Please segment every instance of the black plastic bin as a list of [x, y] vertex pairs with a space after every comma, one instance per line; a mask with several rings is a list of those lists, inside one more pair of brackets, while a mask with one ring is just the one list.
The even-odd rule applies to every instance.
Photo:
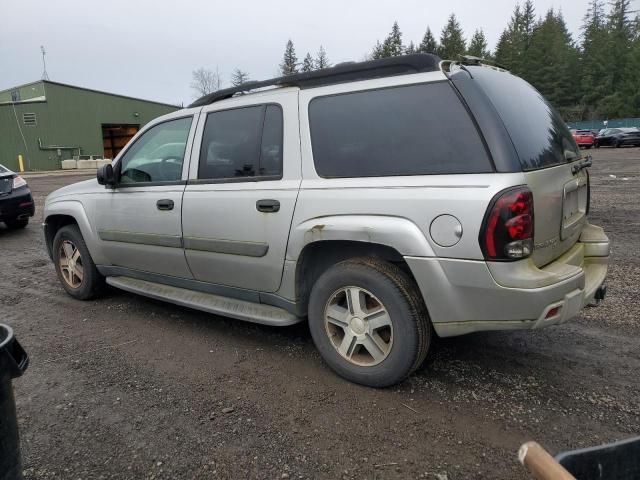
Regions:
[[12, 380], [22, 375], [27, 368], [29, 361], [28, 356], [15, 338], [12, 329], [6, 325], [0, 324], [0, 480], [18, 480], [23, 479], [20, 455], [20, 447], [16, 411], [12, 385]]
[[640, 437], [637, 437], [605, 445], [560, 453], [556, 456], [556, 460], [575, 477], [579, 480], [635, 480], [640, 479]]

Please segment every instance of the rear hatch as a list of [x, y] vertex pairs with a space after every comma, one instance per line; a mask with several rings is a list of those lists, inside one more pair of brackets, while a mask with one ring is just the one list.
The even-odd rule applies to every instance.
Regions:
[[509, 73], [486, 67], [471, 67], [471, 73], [491, 102], [502, 120], [518, 155], [527, 186], [531, 189], [534, 200], [534, 251], [531, 257], [538, 268], [548, 264], [570, 249], [578, 240], [586, 221], [588, 198], [588, 175], [586, 169], [578, 168], [584, 160], [580, 150], [562, 118], [535, 88], [522, 79]]

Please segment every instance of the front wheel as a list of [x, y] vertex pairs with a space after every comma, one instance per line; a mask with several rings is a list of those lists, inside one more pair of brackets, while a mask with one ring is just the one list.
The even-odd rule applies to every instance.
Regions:
[[63, 287], [68, 294], [77, 299], [86, 300], [94, 298], [100, 291], [104, 284], [104, 278], [98, 271], [92, 259], [77, 225], [68, 225], [61, 228], [55, 235], [52, 249], [55, 266], [58, 277]]
[[384, 387], [396, 384], [404, 379], [422, 364], [428, 351], [431, 339], [431, 327], [426, 308], [417, 286], [399, 267], [376, 258], [361, 258], [340, 262], [323, 273], [313, 286], [309, 302], [309, 326], [315, 344], [326, 363], [339, 375], [353, 382], [374, 387]]

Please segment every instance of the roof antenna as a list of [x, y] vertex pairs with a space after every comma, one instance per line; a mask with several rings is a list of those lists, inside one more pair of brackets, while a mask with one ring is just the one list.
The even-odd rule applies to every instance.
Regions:
[[41, 45], [40, 48], [41, 49], [43, 66], [42, 80], [49, 80], [49, 77], [46, 68], [46, 62], [45, 58], [46, 52], [44, 46]]

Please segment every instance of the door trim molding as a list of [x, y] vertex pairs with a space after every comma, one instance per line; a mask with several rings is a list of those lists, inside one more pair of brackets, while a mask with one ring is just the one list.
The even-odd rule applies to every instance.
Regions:
[[268, 253], [269, 245], [265, 243], [213, 239], [194, 237], [183, 237], [175, 235], [169, 235], [133, 232], [113, 230], [98, 230], [98, 237], [103, 241], [129, 243], [178, 248], [183, 248], [189, 250], [254, 257], [263, 257]]
[[104, 241], [130, 243], [178, 248], [182, 248], [182, 236], [144, 233], [110, 230], [98, 230], [98, 237]]
[[194, 237], [183, 237], [183, 245], [186, 250], [192, 250], [254, 257], [264, 257], [267, 253], [269, 249], [269, 245], [265, 243], [225, 240]]

